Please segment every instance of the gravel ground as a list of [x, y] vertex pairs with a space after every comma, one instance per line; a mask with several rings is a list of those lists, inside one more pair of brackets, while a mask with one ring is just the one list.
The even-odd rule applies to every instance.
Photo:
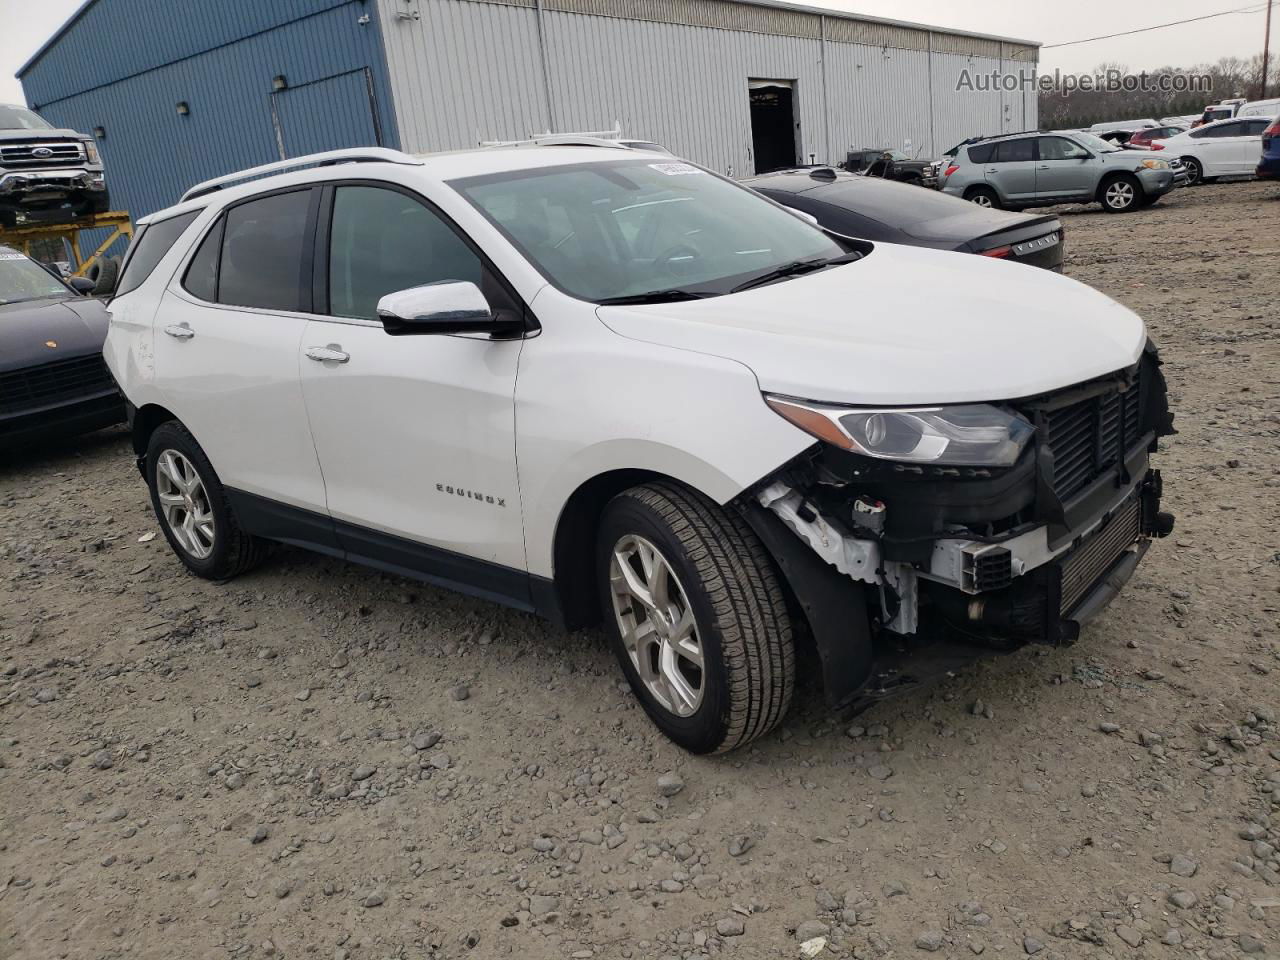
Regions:
[[252, 575], [221, 585], [186, 576], [159, 536], [121, 430], [0, 460], [0, 956], [25, 958], [434, 957], [948, 957], [1280, 957], [1280, 278], [1280, 187], [1240, 182], [1193, 188], [1133, 216], [1066, 208], [1070, 273], [1141, 311], [1162, 347], [1180, 431], [1159, 458], [1178, 530], [1154, 548], [1123, 595], [1073, 648], [1030, 648], [853, 717], [830, 715], [810, 681], [782, 730], [727, 758], [693, 759], [660, 738], [626, 690], [599, 633], [565, 636], [529, 616], [318, 557], [284, 550]]

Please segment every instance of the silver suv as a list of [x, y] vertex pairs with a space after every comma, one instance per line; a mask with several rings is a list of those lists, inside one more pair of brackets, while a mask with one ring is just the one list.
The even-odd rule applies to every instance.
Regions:
[[89, 214], [106, 212], [110, 207], [103, 168], [96, 144], [90, 137], [72, 130], [55, 128], [36, 113], [22, 106], [0, 104], [0, 226], [13, 227], [20, 222], [62, 222]]
[[1125, 150], [1087, 133], [1071, 130], [983, 138], [960, 145], [948, 165], [939, 170], [939, 186], [943, 191], [984, 206], [1012, 209], [1066, 203], [1100, 203], [1107, 212], [1120, 213], [1151, 204], [1174, 187], [1174, 172], [1168, 161], [1142, 152]]

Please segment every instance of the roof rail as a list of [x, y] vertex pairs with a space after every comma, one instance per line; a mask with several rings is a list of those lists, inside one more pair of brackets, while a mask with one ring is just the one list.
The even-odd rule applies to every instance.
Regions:
[[548, 132], [534, 135], [522, 140], [496, 141], [479, 141], [480, 147], [518, 147], [552, 145], [595, 146], [603, 146], [614, 147], [618, 146], [617, 141], [622, 138], [621, 123], [616, 121], [614, 129], [606, 131], [599, 131], [556, 133]]
[[379, 147], [362, 147], [336, 150], [312, 154], [266, 164], [208, 180], [193, 186], [184, 193], [179, 202], [184, 202], [213, 192], [234, 183], [302, 167], [331, 165], [356, 162], [387, 162], [408, 165], [422, 165], [422, 160], [397, 150]]

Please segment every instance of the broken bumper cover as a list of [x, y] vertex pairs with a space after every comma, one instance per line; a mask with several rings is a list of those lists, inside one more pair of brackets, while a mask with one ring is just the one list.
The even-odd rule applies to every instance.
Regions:
[[[1011, 467], [997, 469], [918, 466], [864, 456], [821, 443], [739, 498], [739, 507], [774, 556], [806, 615], [822, 658], [828, 699], [837, 706], [887, 687], [885, 665], [906, 652], [924, 654], [964, 647], [973, 656], [1033, 643], [1074, 643], [1082, 626], [1114, 599], [1154, 539], [1172, 532], [1173, 517], [1161, 511], [1161, 477], [1148, 463], [1160, 437], [1174, 432], [1158, 360], [1152, 347], [1141, 366], [1040, 397], [1010, 403], [1036, 425], [1036, 439]], [[912, 661], [911, 673], [918, 678], [923, 664]]]

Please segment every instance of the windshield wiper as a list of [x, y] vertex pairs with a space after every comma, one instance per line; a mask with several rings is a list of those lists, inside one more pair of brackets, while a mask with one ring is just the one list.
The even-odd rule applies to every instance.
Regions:
[[642, 293], [605, 298], [594, 301], [599, 305], [618, 305], [676, 302], [699, 299], [717, 295], [711, 292], [676, 288], [668, 288]]
[[857, 250], [839, 256], [830, 258], [819, 258], [804, 260], [799, 260], [784, 264], [756, 276], [732, 288], [730, 292], [735, 293], [780, 280], [823, 269], [827, 267], [853, 262], [861, 258], [863, 254]]

